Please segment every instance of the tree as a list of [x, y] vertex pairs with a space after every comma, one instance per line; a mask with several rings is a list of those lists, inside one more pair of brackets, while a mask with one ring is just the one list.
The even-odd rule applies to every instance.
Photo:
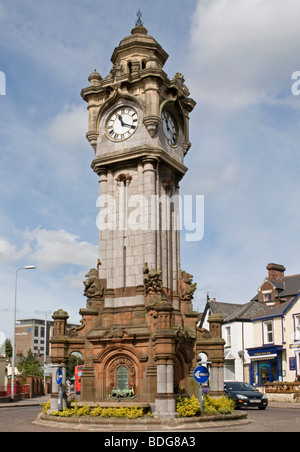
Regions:
[[27, 357], [22, 356], [17, 366], [18, 371], [22, 374], [23, 378], [26, 379], [28, 375], [29, 376], [35, 376], [42, 377], [43, 375], [43, 368], [41, 364], [37, 358], [35, 358], [31, 350], [29, 350], [27, 354]]
[[12, 356], [12, 346], [11, 341], [10, 339], [6, 339], [3, 343], [4, 344], [0, 344], [0, 355], [2, 355], [6, 357], [7, 358], [11, 358]]
[[5, 355], [7, 358], [11, 358], [12, 356], [12, 348], [13, 350], [12, 344], [10, 339], [6, 339], [5, 342]]

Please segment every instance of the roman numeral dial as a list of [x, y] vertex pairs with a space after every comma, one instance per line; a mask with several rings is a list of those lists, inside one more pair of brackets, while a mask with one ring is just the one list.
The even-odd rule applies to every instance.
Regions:
[[106, 128], [108, 137], [113, 140], [118, 141], [124, 140], [129, 138], [133, 135], [136, 130], [138, 126], [138, 117], [137, 113], [135, 109], [131, 107], [122, 107], [112, 113], [107, 122]]

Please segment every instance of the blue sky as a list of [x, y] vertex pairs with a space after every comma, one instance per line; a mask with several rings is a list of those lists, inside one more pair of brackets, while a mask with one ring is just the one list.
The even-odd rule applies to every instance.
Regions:
[[181, 185], [182, 194], [205, 194], [205, 237], [200, 243], [182, 242], [182, 268], [193, 274], [198, 285], [195, 307], [202, 310], [208, 293], [220, 301], [245, 303], [251, 299], [266, 274], [265, 266], [270, 262], [285, 264], [288, 274], [299, 273], [299, 187], [300, 97], [292, 95], [292, 74], [300, 69], [299, 49], [300, 45], [300, 2], [295, 0], [155, 0], [151, 2], [131, 0], [92, 1], [88, 0], [25, 0], [0, 1], [0, 70], [6, 74], [6, 96], [0, 96], [0, 146], [1, 152], [0, 185], [0, 333], [11, 337], [13, 317], [14, 282], [16, 269], [24, 265], [37, 265], [37, 270], [20, 272], [18, 298], [18, 318], [42, 317], [62, 307], [68, 311], [72, 322], [80, 322], [79, 309], [85, 306], [82, 281], [86, 272], [95, 265], [97, 257], [98, 231], [96, 227], [98, 186], [97, 177], [90, 168], [94, 152], [86, 140], [87, 124], [86, 106], [80, 96], [81, 88], [88, 86], [88, 76], [96, 68], [104, 78], [111, 69], [110, 59], [114, 49], [134, 26], [138, 7], [142, 10], [145, 27], [170, 55], [164, 70], [172, 78], [176, 72], [182, 72], [197, 106], [191, 116], [191, 149], [186, 159], [189, 171]]

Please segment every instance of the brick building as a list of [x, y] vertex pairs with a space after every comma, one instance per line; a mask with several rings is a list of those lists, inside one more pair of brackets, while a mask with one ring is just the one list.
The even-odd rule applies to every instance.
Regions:
[[257, 294], [252, 301], [258, 301], [267, 304], [270, 308], [294, 299], [300, 290], [300, 274], [285, 276], [286, 268], [282, 265], [271, 263], [267, 265], [268, 275], [262, 283], [258, 289], [258, 293]]

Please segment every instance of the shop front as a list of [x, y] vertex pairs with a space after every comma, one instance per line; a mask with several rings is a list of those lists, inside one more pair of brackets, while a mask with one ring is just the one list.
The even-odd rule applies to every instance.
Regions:
[[247, 350], [251, 360], [250, 375], [250, 384], [261, 387], [268, 383], [283, 381], [282, 362], [282, 354], [283, 346], [265, 346], [258, 348], [252, 348]]

